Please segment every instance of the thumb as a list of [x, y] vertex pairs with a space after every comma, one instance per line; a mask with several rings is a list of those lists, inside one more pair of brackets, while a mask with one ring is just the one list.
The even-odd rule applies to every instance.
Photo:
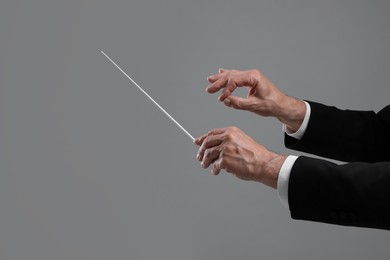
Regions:
[[243, 98], [235, 96], [230, 96], [224, 100], [224, 104], [229, 107], [232, 107], [237, 109], [248, 110], [248, 109], [253, 101], [252, 101], [247, 98]]

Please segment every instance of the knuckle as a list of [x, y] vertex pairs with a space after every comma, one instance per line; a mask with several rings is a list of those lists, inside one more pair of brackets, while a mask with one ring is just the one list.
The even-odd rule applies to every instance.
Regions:
[[235, 106], [237, 108], [242, 108], [242, 102], [239, 100], [238, 100], [232, 104], [234, 105], [232, 106]]
[[233, 78], [229, 75], [227, 78], [227, 86], [229, 86], [233, 84]]
[[253, 69], [252, 72], [254, 76], [258, 77], [262, 75], [260, 71], [255, 69]]
[[233, 137], [232, 139], [232, 135], [233, 134], [229, 133], [227, 134], [226, 134], [224, 139], [226, 139], [224, 140], [228, 142], [232, 141]]
[[206, 148], [208, 144], [210, 141], [210, 135], [212, 134], [208, 135], [204, 140], [202, 146], [204, 147], [202, 148]]
[[224, 158], [225, 154], [226, 154], [226, 148], [225, 147], [221, 147], [219, 150], [220, 158]]
[[249, 73], [249, 75], [252, 81], [255, 82], [258, 80], [261, 80], [262, 76], [261, 72], [257, 70], [251, 70]]
[[205, 147], [201, 147], [199, 150], [199, 154], [203, 155], [205, 152]]
[[224, 169], [225, 169], [227, 165], [226, 166], [227, 162], [226, 164], [226, 159], [225, 158], [221, 158], [219, 165], [219, 168]]

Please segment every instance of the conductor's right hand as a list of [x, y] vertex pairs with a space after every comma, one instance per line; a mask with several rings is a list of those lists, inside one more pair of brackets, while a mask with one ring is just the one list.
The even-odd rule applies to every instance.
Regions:
[[[218, 98], [218, 100], [222, 102], [227, 106], [237, 109], [250, 111], [262, 116], [270, 116], [278, 118], [281, 122], [286, 124], [288, 130], [294, 132], [298, 130], [304, 118], [306, 110], [305, 104], [301, 101], [286, 95], [279, 90], [275, 85], [260, 72], [257, 70], [249, 70], [245, 71], [220, 69], [219, 73], [212, 75], [207, 78], [211, 84], [205, 89], [209, 93], [215, 93], [222, 89], [222, 92]], [[237, 87], [246, 87], [248, 90], [247, 98], [243, 98], [233, 95], [233, 93]]]

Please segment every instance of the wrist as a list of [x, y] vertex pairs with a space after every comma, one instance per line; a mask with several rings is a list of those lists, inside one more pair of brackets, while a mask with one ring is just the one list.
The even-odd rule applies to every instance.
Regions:
[[301, 126], [305, 116], [306, 112], [306, 106], [304, 102], [295, 98], [289, 96], [285, 96], [282, 102], [278, 103], [277, 112], [276, 112], [278, 120], [284, 124], [285, 124], [288, 131], [293, 133], [297, 131], [300, 127]]
[[260, 182], [275, 189], [277, 188], [277, 184], [280, 170], [287, 157], [288, 156], [276, 154], [273, 153], [271, 157], [266, 163], [266, 164], [263, 169], [264, 171], [261, 175], [260, 173], [261, 178], [262, 179], [258, 180]]

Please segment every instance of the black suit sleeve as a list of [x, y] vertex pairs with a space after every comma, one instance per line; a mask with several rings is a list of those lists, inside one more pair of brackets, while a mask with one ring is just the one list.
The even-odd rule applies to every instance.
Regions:
[[364, 111], [342, 110], [335, 107], [328, 106], [313, 102], [309, 102], [311, 109], [311, 114], [305, 134], [300, 141], [285, 134], [285, 144], [287, 148], [301, 151], [347, 162], [360, 161], [371, 162], [390, 161], [390, 106], [388, 106], [376, 114], [372, 111]]
[[288, 196], [291, 215], [293, 219], [299, 219], [343, 225], [364, 227], [386, 229], [390, 229], [390, 162], [380, 162], [374, 163], [356, 162], [343, 165], [339, 165], [323, 160], [301, 156], [296, 161], [293, 167], [290, 175]]

